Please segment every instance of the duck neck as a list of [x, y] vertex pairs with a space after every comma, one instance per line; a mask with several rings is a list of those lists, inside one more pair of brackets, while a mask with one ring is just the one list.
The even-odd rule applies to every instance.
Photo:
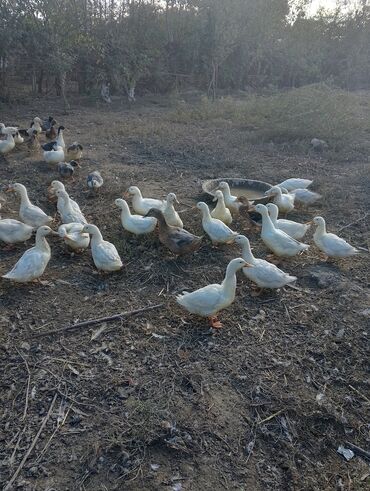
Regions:
[[12, 134], [10, 133], [8, 133], [7, 141], [8, 139], [8, 141], [13, 143], [14, 142], [14, 138]]
[[231, 199], [231, 196], [230, 187], [228, 186], [224, 188], [222, 192], [223, 192], [223, 197], [224, 195], [225, 200]]
[[129, 208], [127, 204], [128, 203], [122, 203], [121, 206], [121, 217], [124, 218], [129, 218], [131, 217], [131, 213]]
[[[67, 193], [60, 196], [58, 197], [58, 205], [62, 205], [67, 211], [71, 211], [71, 206], [70, 199]], [[59, 201], [60, 199], [61, 201], [60, 203]]]
[[278, 218], [278, 210], [274, 209], [270, 209], [272, 210], [269, 210], [269, 216], [273, 224], [276, 226]]
[[175, 213], [175, 209], [173, 203], [171, 201], [167, 200], [165, 210], [165, 212], [168, 212], [173, 214]]
[[42, 252], [46, 252], [50, 253], [51, 250], [49, 245], [46, 239], [45, 235], [44, 235], [41, 233], [37, 232], [36, 235], [36, 239], [35, 244], [36, 248], [42, 251]]
[[211, 220], [211, 216], [208, 205], [207, 207], [206, 205], [203, 209], [202, 207], [202, 221], [207, 222]]
[[103, 241], [103, 237], [99, 229], [97, 227], [93, 234], [90, 235], [92, 235], [91, 242], [97, 244]]
[[215, 209], [215, 210], [220, 212], [224, 212], [226, 208], [225, 203], [224, 196], [222, 195], [218, 197], [217, 203]]
[[255, 259], [251, 250], [250, 244], [249, 241], [242, 244], [242, 256], [245, 261], [252, 264], [254, 263]]
[[64, 145], [63, 130], [60, 130], [58, 136], [57, 140], [57, 144], [60, 146], [63, 146]]
[[315, 233], [315, 235], [320, 236], [325, 234], [326, 232], [326, 225], [325, 221], [318, 223]]
[[237, 285], [236, 274], [235, 268], [231, 265], [229, 264], [226, 271], [225, 277], [222, 283], [223, 290], [226, 296], [232, 298], [236, 297], [235, 296], [236, 286]]
[[263, 215], [262, 213], [262, 232], [267, 231], [269, 231], [275, 229], [274, 223], [272, 221], [268, 213], [264, 213]]
[[27, 191], [25, 187], [23, 186], [19, 188], [19, 192], [21, 200], [21, 205], [30, 205], [31, 203], [29, 199]]
[[168, 224], [167, 224], [165, 219], [162, 213], [158, 213], [158, 216], [156, 216], [159, 230], [160, 232], [163, 231], [168, 230], [169, 228]]

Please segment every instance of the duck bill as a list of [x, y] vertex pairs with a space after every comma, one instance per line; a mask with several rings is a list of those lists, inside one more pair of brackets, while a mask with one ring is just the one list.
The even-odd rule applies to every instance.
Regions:
[[252, 267], [253, 265], [247, 262], [245, 262], [243, 267]]
[[311, 220], [307, 222], [304, 222], [305, 225], [311, 225], [315, 223]]
[[5, 193], [15, 192], [14, 188], [11, 186], [9, 186], [5, 191]]
[[213, 196], [215, 197], [212, 199], [212, 203], [213, 202], [219, 201], [218, 200], [217, 196]]

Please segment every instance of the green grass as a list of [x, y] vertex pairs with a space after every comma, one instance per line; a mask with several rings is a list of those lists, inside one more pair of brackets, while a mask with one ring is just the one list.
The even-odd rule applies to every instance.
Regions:
[[280, 142], [309, 141], [315, 137], [326, 140], [332, 150], [361, 146], [367, 146], [370, 134], [370, 116], [369, 93], [359, 92], [353, 93], [331, 88], [324, 84], [308, 86], [267, 96], [251, 95], [244, 99], [237, 99], [230, 97], [223, 98], [213, 102], [203, 97], [198, 105], [191, 105], [184, 103], [179, 103], [171, 115], [172, 120], [177, 122], [210, 121], [216, 122], [227, 121], [240, 128], [246, 130], [246, 137], [253, 141], [269, 141]]

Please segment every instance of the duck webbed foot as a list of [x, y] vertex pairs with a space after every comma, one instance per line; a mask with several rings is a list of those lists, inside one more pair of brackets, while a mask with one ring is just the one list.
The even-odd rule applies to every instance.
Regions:
[[217, 316], [211, 316], [207, 319], [209, 319], [210, 325], [213, 329], [219, 329], [223, 327], [223, 324], [218, 320]]

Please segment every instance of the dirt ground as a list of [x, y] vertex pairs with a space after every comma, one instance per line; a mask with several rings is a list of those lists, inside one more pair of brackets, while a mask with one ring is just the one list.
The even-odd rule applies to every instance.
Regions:
[[[172, 108], [160, 99], [149, 98], [131, 109], [120, 102], [109, 107], [74, 102], [66, 115], [52, 98], [2, 110], [0, 120], [25, 125], [36, 115], [52, 115], [66, 127], [65, 142], [80, 141], [85, 149], [82, 167], [66, 187], [90, 221], [100, 227], [105, 238], [115, 244], [125, 265], [120, 273], [97, 275], [89, 251], [72, 258], [58, 237], [49, 238], [53, 256], [43, 277], [49, 285], [15, 285], [0, 280], [0, 419], [0, 484], [6, 486], [31, 447], [31, 451], [20, 471], [14, 489], [45, 491], [89, 490], [256, 491], [282, 490], [353, 491], [369, 489], [369, 462], [357, 453], [348, 463], [336, 450], [351, 443], [369, 451], [368, 424], [370, 397], [366, 378], [369, 314], [368, 219], [346, 226], [364, 216], [369, 207], [369, 160], [312, 153], [308, 148], [297, 155], [287, 145], [249, 144], [245, 129], [235, 128], [229, 121], [176, 123], [171, 116]], [[306, 255], [283, 261], [282, 268], [298, 277], [296, 287], [252, 297], [249, 283], [239, 272], [236, 302], [219, 315], [225, 326], [217, 335], [210, 332], [206, 322], [188, 315], [174, 302], [177, 293], [221, 281], [228, 261], [239, 254], [238, 246], [211, 248], [208, 240], [197, 254], [175, 260], [157, 241], [155, 234], [143, 241], [123, 232], [114, 202], [131, 185], [138, 185], [146, 196], [163, 197], [170, 191], [177, 193], [186, 229], [201, 234], [199, 214], [190, 208], [202, 197], [201, 179], [226, 176], [259, 179], [273, 184], [292, 176], [314, 178], [314, 189], [325, 197], [315, 208], [295, 211], [291, 218], [305, 221], [318, 214], [325, 216], [332, 232], [344, 228], [340, 235], [363, 250], [360, 256], [333, 264], [324, 263], [314, 245]], [[18, 181], [27, 186], [31, 200], [53, 215], [56, 207], [46, 199], [47, 185], [58, 176], [55, 170], [20, 146], [0, 162], [1, 184]], [[47, 335], [42, 333], [81, 321], [161, 303], [162, 307], [122, 321]], [[0, 250], [0, 274], [7, 272], [27, 247], [21, 243], [13, 251]], [[245, 223], [237, 220], [231, 227], [250, 237], [255, 255], [264, 258], [268, 252], [255, 232], [245, 231]], [[87, 191], [86, 175], [98, 168], [106, 181], [100, 193], [91, 197]], [[17, 217], [19, 198], [0, 193], [6, 200], [1, 211], [3, 217]]]

